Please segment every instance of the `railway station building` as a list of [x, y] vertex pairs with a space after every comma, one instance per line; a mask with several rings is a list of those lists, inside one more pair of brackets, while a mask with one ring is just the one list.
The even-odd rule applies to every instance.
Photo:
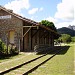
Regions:
[[16, 14], [11, 10], [5, 8], [1, 6], [0, 7], [0, 40], [1, 38], [4, 43], [10, 45], [8, 44], [12, 44], [16, 45], [17, 49], [20, 49], [22, 51], [33, 51], [35, 45], [41, 45], [41, 44], [45, 45], [54, 46], [54, 41], [55, 37], [58, 37], [59, 35], [58, 33], [47, 27], [39, 24], [39, 23], [34, 21], [30, 19], [28, 19], [17, 14]]

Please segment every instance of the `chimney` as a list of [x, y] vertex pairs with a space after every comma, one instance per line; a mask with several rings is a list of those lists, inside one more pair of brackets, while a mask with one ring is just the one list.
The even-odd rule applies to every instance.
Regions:
[[8, 9], [8, 11], [12, 13], [13, 11], [14, 10]]

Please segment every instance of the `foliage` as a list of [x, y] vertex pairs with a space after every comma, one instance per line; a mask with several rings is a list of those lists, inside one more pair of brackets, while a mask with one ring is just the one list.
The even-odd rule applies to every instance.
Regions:
[[15, 45], [10, 45], [9, 44], [8, 49], [7, 51], [7, 47], [5, 43], [4, 44], [0, 38], [0, 54], [3, 55], [11, 54], [11, 55], [20, 53], [19, 52], [19, 51]]
[[71, 36], [67, 34], [62, 34], [60, 38], [59, 36], [59, 40], [62, 40], [62, 42], [67, 43], [71, 42]]
[[48, 45], [35, 45], [34, 48], [35, 53], [37, 54], [41, 54], [42, 53], [43, 54], [49, 52], [49, 50], [52, 48]]
[[9, 44], [8, 49], [8, 53], [11, 54], [18, 54], [19, 52], [19, 51], [16, 46], [17, 45]]
[[52, 29], [52, 30], [57, 31], [55, 26], [54, 23], [47, 20], [43, 20], [39, 23], [42, 25], [47, 26]]
[[1, 39], [0, 40], [0, 52], [5, 54], [7, 49], [6, 45], [3, 43]]
[[75, 42], [75, 36], [73, 37], [71, 37], [71, 41], [74, 42]]

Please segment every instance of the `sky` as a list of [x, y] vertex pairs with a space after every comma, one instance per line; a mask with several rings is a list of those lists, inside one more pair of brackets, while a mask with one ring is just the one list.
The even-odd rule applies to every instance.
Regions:
[[16, 13], [20, 15], [29, 19], [31, 19], [37, 22], [39, 22], [43, 20], [47, 20], [54, 23], [56, 27], [56, 28], [67, 27], [70, 25], [75, 25], [75, 18], [74, 20], [75, 16], [74, 14], [75, 12], [74, 13], [75, 6], [74, 2], [75, 2], [74, 0], [0, 0], [0, 5], [3, 6], [8, 9], [12, 9], [14, 13]]

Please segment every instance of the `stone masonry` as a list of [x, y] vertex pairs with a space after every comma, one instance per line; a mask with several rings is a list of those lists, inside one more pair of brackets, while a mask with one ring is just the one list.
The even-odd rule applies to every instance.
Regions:
[[[11, 15], [11, 18], [5, 19], [0, 19], [0, 37], [5, 44], [7, 41], [7, 37], [10, 37], [9, 36], [9, 32], [12, 30], [15, 31], [15, 36], [14, 39], [15, 37], [14, 42], [16, 43], [14, 43], [17, 47], [18, 49], [19, 47], [19, 38], [21, 40], [21, 44], [22, 44], [22, 40], [21, 39], [23, 35], [23, 30], [22, 25], [23, 27], [23, 21], [12, 15], [7, 13], [8, 12], [6, 12], [2, 10], [0, 10], [0, 16], [5, 16], [3, 15], [7, 16], [5, 15]], [[8, 39], [8, 44], [10, 44], [9, 39], [9, 38]]]

